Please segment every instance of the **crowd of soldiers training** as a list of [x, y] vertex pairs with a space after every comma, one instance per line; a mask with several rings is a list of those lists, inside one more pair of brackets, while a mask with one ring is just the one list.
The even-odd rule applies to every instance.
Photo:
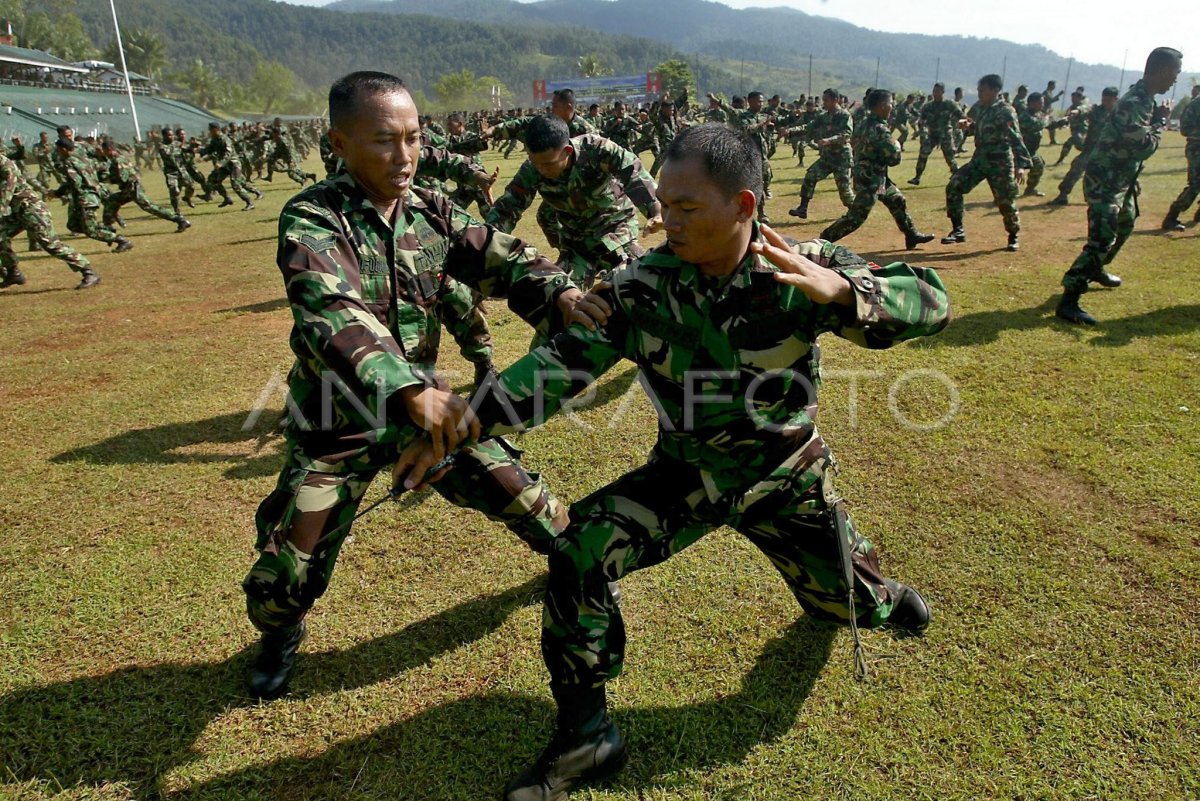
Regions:
[[[657, 175], [660, 155], [681, 128], [700, 122], [722, 122], [741, 129], [757, 142], [763, 155], [765, 199], [771, 198], [771, 160], [784, 145], [805, 171], [797, 205], [787, 213], [806, 219], [819, 181], [832, 176], [846, 214], [820, 232], [821, 238], [836, 242], [861, 227], [877, 199], [891, 212], [909, 250], [935, 238], [919, 229], [908, 214], [903, 194], [888, 173], [912, 139], [920, 144], [915, 171], [906, 183], [919, 186], [930, 155], [939, 149], [951, 173], [945, 197], [950, 229], [941, 244], [964, 243], [963, 195], [987, 180], [1005, 225], [1008, 251], [1019, 250], [1018, 183], [1025, 183], [1021, 198], [1042, 198], [1046, 168], [1070, 164], [1048, 205], [1066, 205], [1082, 177], [1121, 94], [1115, 86], [1102, 89], [1099, 103], [1092, 103], [1083, 85], [1072, 90], [1066, 111], [1054, 110], [1064, 93], [1050, 80], [1040, 93], [1019, 85], [1011, 97], [994, 74], [980, 79], [980, 100], [968, 107], [960, 86], [948, 98], [941, 82], [927, 95], [912, 92], [903, 98], [875, 88], [854, 102], [834, 89], [787, 103], [757, 91], [726, 101], [710, 93], [706, 104], [690, 103], [686, 95], [629, 106], [621, 101], [577, 107], [572, 89], [556, 90], [549, 109], [453, 112], [440, 121], [422, 116], [423, 155], [417, 178], [442, 190], [465, 209], [474, 202], [485, 219], [492, 207], [491, 182], [478, 155], [491, 147], [508, 159], [524, 141], [529, 121], [546, 110], [566, 122], [571, 136], [597, 135], [634, 154], [651, 153], [649, 177]], [[221, 206], [233, 206], [225, 180], [249, 210], [260, 193], [254, 183], [281, 171], [302, 186], [318, 177], [299, 168], [317, 144], [328, 175], [338, 169], [321, 119], [284, 125], [277, 119], [271, 127], [261, 123], [211, 123], [206, 136], [191, 138], [181, 128], [150, 131], [146, 139], [133, 145], [77, 138], [71, 128], [60, 128], [55, 142], [46, 133], [30, 148], [15, 137], [2, 162], [4, 226], [0, 241], [1, 288], [24, 283], [10, 240], [20, 229], [28, 233], [30, 249], [41, 248], [65, 261], [82, 276], [78, 288], [94, 286], [100, 279], [86, 259], [56, 237], [43, 200], [57, 197], [69, 206], [68, 231], [110, 243], [118, 253], [134, 246], [121, 233], [120, 206], [130, 202], [184, 230], [190, 226], [180, 206], [222, 197]], [[1180, 217], [1196, 199], [1200, 183], [1200, 102], [1184, 112], [1179, 127], [1189, 142], [1187, 184], [1161, 224], [1163, 231], [1184, 231]], [[162, 169], [170, 198], [170, 211], [148, 200], [142, 187], [139, 170]], [[1070, 302], [1063, 317], [1074, 322], [1096, 322]], [[553, 247], [556, 239], [540, 212], [538, 221]], [[1156, 124], [1166, 124], [1168, 105], [1156, 108]], [[1118, 286], [1119, 278], [1103, 271], [1100, 284]], [[212, 163], [207, 178], [197, 167], [204, 159]], [[759, 204], [760, 221], [767, 222], [764, 203]], [[1040, 154], [1045, 136], [1050, 159]]]

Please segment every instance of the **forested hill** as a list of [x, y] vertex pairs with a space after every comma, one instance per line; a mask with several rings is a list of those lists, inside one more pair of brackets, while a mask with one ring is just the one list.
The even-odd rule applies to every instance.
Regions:
[[[873, 83], [878, 57], [883, 85], [898, 89], [913, 88], [927, 89], [932, 85], [940, 56], [940, 76], [948, 85], [963, 85], [970, 93], [981, 74], [1004, 71], [1007, 84], [1013, 87], [1022, 82], [1040, 90], [1048, 79], [1056, 79], [1061, 89], [1065, 85], [1067, 58], [1037, 45], [1020, 45], [986, 36], [986, 29], [976, 37], [888, 33], [862, 28], [843, 21], [784, 8], [753, 8], [738, 10], [707, 0], [543, 0], [531, 4], [505, 0], [338, 0], [325, 8], [350, 12], [366, 10], [405, 14], [418, 12], [483, 23], [580, 25], [610, 34], [640, 35], [656, 39], [693, 56], [755, 61], [778, 67], [806, 71], [810, 54], [829, 65], [829, 71], [854, 87]], [[1118, 83], [1121, 71], [1116, 67], [1072, 64], [1070, 84], [1084, 85], [1094, 98], [1103, 86]], [[903, 14], [903, 3], [896, 3], [896, 14]], [[880, 19], [879, 28], [886, 28], [890, 20]], [[1131, 64], [1145, 57], [1130, 54]], [[1137, 78], [1126, 73], [1126, 85]], [[892, 85], [882, 79], [891, 75]]]

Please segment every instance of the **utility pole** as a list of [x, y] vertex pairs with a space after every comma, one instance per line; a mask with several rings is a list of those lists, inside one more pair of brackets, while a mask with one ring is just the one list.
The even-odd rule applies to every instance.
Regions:
[[812, 98], [813, 86], [813, 57], [811, 53], [809, 56], [808, 85], [808, 97]]
[[880, 65], [880, 57], [877, 56], [877, 61], [875, 75], [875, 79], [873, 88], [878, 88], [879, 81]]
[[935, 85], [940, 79], [940, 57], [937, 58], [935, 73]]
[[1119, 86], [1119, 93], [1123, 90], [1123, 86], [1124, 76], [1126, 69], [1127, 60], [1128, 54], [1128, 49], [1126, 49], [1124, 55], [1122, 64], [1120, 81]]
[[1060, 109], [1065, 109], [1069, 90], [1071, 68], [1073, 64], [1073, 56], [1069, 58], [1066, 76], [1062, 93], [1062, 99], [1060, 103]]
[[1007, 58], [1006, 54], [1003, 59], [1002, 74], [1002, 84], [1006, 78]]

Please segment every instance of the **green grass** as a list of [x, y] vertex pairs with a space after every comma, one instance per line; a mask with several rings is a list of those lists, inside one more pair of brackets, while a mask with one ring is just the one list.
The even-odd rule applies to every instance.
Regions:
[[[885, 571], [922, 589], [935, 608], [935, 624], [920, 641], [866, 631], [870, 680], [854, 679], [849, 635], [810, 624], [762, 556], [729, 530], [718, 531], [672, 561], [622, 581], [630, 642], [626, 674], [611, 686], [611, 705], [633, 748], [631, 766], [613, 783], [572, 797], [610, 800], [783, 799], [1194, 799], [1200, 794], [1198, 490], [1200, 329], [1198, 228], [1166, 237], [1156, 227], [1184, 180], [1182, 140], [1172, 133], [1145, 171], [1140, 226], [1115, 265], [1127, 285], [1084, 298], [1101, 327], [1071, 328], [1052, 318], [1059, 279], [1087, 234], [1083, 204], [1056, 210], [1024, 203], [1022, 252], [1008, 255], [1001, 223], [983, 186], [968, 199], [967, 244], [908, 253], [882, 207], [846, 244], [881, 261], [906, 259], [938, 268], [950, 290], [957, 320], [939, 337], [873, 353], [827, 337], [821, 428], [841, 460], [840, 484], [859, 526], [881, 549]], [[268, 380], [287, 371], [289, 322], [274, 261], [276, 213], [295, 187], [280, 175], [256, 211], [223, 213], [202, 205], [185, 235], [132, 209], [125, 214], [136, 249], [119, 257], [78, 239], [104, 278], [99, 289], [76, 293], [66, 267], [44, 256], [23, 259], [29, 284], [0, 294], [5, 356], [0, 362], [4, 541], [0, 560], [0, 796], [18, 798], [473, 799], [497, 797], [505, 779], [535, 755], [548, 735], [553, 711], [538, 650], [538, 582], [545, 565], [502, 528], [426, 494], [380, 510], [358, 524], [327, 596], [318, 604], [290, 697], [265, 705], [245, 698], [242, 679], [256, 636], [244, 618], [239, 582], [253, 559], [252, 512], [273, 483], [282, 444], [271, 428], [281, 397], [250, 433], [240, 427]], [[598, 406], [520, 439], [528, 460], [569, 501], [640, 464], [654, 440], [652, 412], [624, 367], [603, 384]], [[888, 388], [909, 369], [940, 370], [958, 390], [959, 414], [936, 432], [903, 429], [889, 409]], [[814, 236], [841, 211], [831, 181], [823, 183], [805, 225], [788, 217], [802, 174], [781, 148], [769, 213], [789, 236]], [[904, 187], [919, 226], [943, 234], [945, 165], [933, 159], [923, 187]], [[947, 408], [947, 389], [933, 380], [914, 380], [896, 394], [896, 408], [911, 420], [937, 420]], [[529, 334], [500, 304], [489, 304], [502, 365], [521, 354]], [[464, 384], [470, 372], [449, 346], [444, 360]], [[859, 382], [852, 409], [850, 371], [877, 371]], [[152, 197], [165, 198], [160, 174], [146, 176]], [[488, 158], [510, 177], [520, 160]], [[518, 232], [540, 243], [531, 214]], [[912, 176], [912, 147], [895, 178]], [[619, 428], [607, 423], [629, 397]]]

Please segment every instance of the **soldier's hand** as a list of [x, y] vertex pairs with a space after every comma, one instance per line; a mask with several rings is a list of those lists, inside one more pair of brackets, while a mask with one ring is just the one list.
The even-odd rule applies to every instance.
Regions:
[[425, 489], [429, 484], [436, 483], [454, 467], [451, 461], [430, 473], [430, 471], [447, 460], [436, 460], [432, 443], [424, 437], [420, 437], [403, 450], [394, 466], [391, 487], [396, 488], [403, 486], [405, 490], [418, 491]]
[[564, 310], [564, 320], [568, 326], [574, 323], [579, 323], [590, 331], [595, 331], [599, 325], [605, 324], [612, 312], [610, 304], [598, 293], [612, 288], [612, 284], [604, 280], [598, 280], [586, 295], [576, 289], [565, 292], [560, 297], [560, 306], [564, 297], [571, 293], [574, 293], [568, 302], [572, 305], [569, 310]]
[[486, 199], [489, 206], [494, 205], [494, 199], [492, 193], [492, 187], [497, 179], [499, 174], [499, 167], [496, 167], [486, 184], [480, 186], [483, 194]]
[[848, 280], [837, 272], [820, 266], [807, 258], [792, 252], [785, 241], [767, 225], [760, 226], [765, 241], [752, 242], [750, 246], [752, 251], [763, 256], [782, 271], [773, 276], [779, 282], [794, 286], [802, 291], [815, 303], [849, 305], [854, 304], [854, 293]]
[[661, 214], [652, 217], [647, 220], [644, 232], [647, 235], [659, 232], [663, 227], [663, 220]]
[[414, 423], [429, 433], [436, 463], [466, 442], [477, 440], [481, 433], [480, 423], [466, 400], [450, 392], [431, 387], [413, 387], [400, 390], [405, 408]]
[[1024, 168], [1017, 168], [1015, 171], [1015, 179], [1017, 184], [1020, 185], [1025, 183], [1027, 173]]

